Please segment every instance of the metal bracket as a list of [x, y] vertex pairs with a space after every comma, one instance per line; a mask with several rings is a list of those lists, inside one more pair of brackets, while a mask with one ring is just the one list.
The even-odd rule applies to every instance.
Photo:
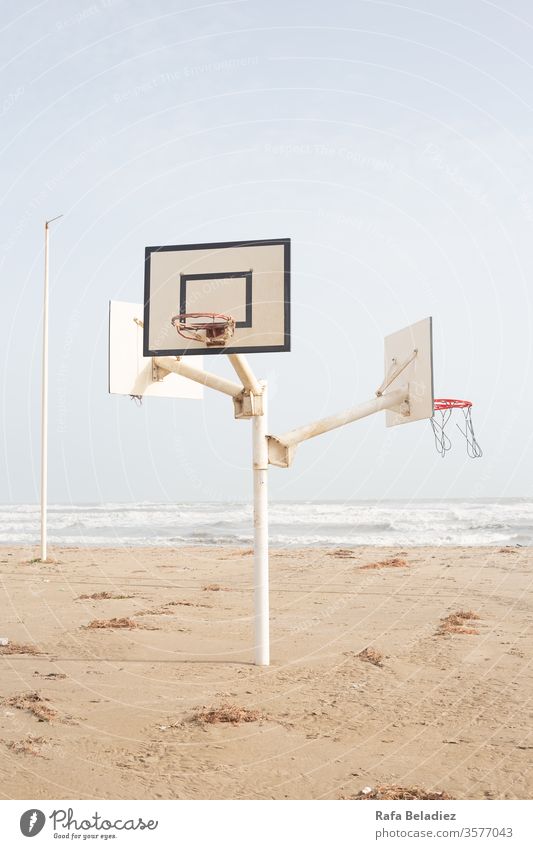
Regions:
[[155, 382], [161, 382], [167, 375], [171, 373], [168, 369], [163, 368], [156, 363], [156, 359], [152, 356], [152, 380]]
[[255, 394], [244, 389], [241, 393], [233, 397], [234, 407], [234, 417], [237, 419], [246, 419], [263, 415], [263, 396], [260, 394]]
[[293, 461], [297, 445], [287, 446], [276, 437], [270, 435], [267, 436], [268, 450], [268, 460], [269, 464], [282, 468], [286, 468], [290, 467]]
[[407, 384], [399, 389], [404, 390], [405, 394], [405, 398], [401, 403], [394, 405], [389, 406], [385, 409], [398, 413], [404, 417], [409, 417], [411, 412], [409, 399], [410, 397], [410, 386], [411, 385]]
[[409, 400], [406, 400], [399, 406], [398, 411], [401, 415], [405, 417], [409, 417], [411, 413], [410, 407]]

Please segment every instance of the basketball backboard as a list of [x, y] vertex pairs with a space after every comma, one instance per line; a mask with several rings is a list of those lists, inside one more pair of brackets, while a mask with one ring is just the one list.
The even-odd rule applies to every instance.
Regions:
[[111, 301], [109, 307], [109, 392], [113, 394], [180, 398], [187, 399], [201, 399], [203, 395], [203, 386], [177, 374], [169, 373], [162, 379], [157, 380], [158, 372], [154, 370], [152, 358], [143, 356], [143, 331], [142, 324], [143, 306], [140, 304]]
[[[148, 247], [145, 256], [144, 356], [218, 354], [290, 351], [290, 239], [268, 240]], [[201, 315], [216, 314], [233, 319], [232, 334], [223, 344], [206, 344], [205, 338], [187, 338], [179, 333], [180, 323], [172, 325], [172, 319], [185, 314]]]
[[386, 411], [386, 423], [387, 427], [432, 417], [434, 409], [432, 348], [432, 318], [428, 317], [390, 335], [385, 338], [385, 379], [396, 372], [397, 376], [388, 384], [387, 392], [408, 385], [409, 409], [406, 413], [390, 410]]

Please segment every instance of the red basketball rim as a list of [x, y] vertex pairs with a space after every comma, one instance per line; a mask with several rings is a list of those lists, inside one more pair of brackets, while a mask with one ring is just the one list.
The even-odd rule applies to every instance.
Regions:
[[443, 398], [434, 399], [434, 411], [441, 410], [470, 408], [472, 406], [472, 402], [468, 400], [455, 399]]

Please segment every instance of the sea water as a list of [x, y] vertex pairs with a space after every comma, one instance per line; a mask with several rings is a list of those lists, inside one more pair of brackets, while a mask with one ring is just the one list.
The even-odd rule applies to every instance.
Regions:
[[[380, 546], [447, 545], [533, 545], [533, 499], [479, 500], [319, 502], [277, 502], [270, 505], [270, 544], [279, 547], [376, 545]], [[49, 507], [48, 529], [49, 543], [57, 545], [143, 546], [216, 545], [250, 546], [252, 542], [252, 507], [246, 504], [213, 502], [164, 504], [148, 503], [54, 505]], [[0, 505], [0, 544], [36, 544], [39, 539], [39, 505]]]

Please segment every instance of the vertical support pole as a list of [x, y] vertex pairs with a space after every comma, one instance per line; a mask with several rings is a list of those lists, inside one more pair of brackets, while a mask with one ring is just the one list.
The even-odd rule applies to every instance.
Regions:
[[41, 559], [42, 563], [47, 560], [47, 496], [48, 458], [47, 454], [48, 450], [48, 317], [49, 295], [49, 221], [45, 221], [44, 288], [43, 319], [42, 379], [41, 414]]
[[49, 225], [63, 216], [59, 215], [52, 219], [45, 221], [44, 293], [43, 314], [43, 338], [42, 361], [41, 432], [41, 562], [45, 562], [47, 558], [47, 518], [48, 464], [48, 318], [49, 296]]
[[263, 389], [263, 415], [252, 416], [253, 442], [253, 477], [254, 499], [254, 627], [255, 664], [264, 666], [269, 665], [270, 659], [269, 632], [269, 563], [268, 540], [268, 453], [267, 430], [267, 382], [261, 382]]

